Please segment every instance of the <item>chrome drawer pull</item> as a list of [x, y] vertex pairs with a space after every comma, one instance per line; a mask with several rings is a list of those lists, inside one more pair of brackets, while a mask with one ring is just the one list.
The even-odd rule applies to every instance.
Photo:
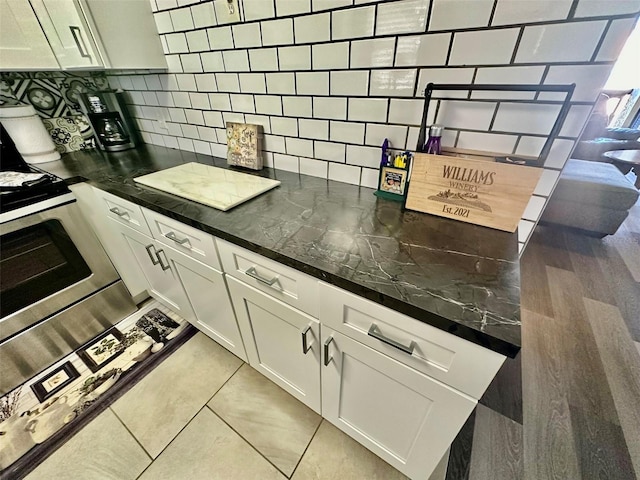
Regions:
[[164, 235], [164, 236], [180, 245], [184, 245], [185, 243], [189, 243], [189, 238], [187, 238], [179, 239], [173, 231], [171, 231]]
[[[170, 269], [170, 265], [166, 257], [166, 254], [163, 249], [161, 249], [157, 251], [157, 256], [160, 264], [163, 271], [169, 270]], [[160, 255], [161, 252], [165, 257], [166, 262], [167, 260], [167, 264], [165, 265], [166, 264], [162, 261], [162, 257]]]
[[330, 343], [334, 341], [334, 337], [329, 337], [324, 343], [324, 349], [323, 347], [324, 353], [324, 366], [328, 366], [332, 359], [333, 358], [329, 356], [329, 347]]
[[409, 346], [406, 346], [396, 341], [384, 336], [383, 334], [379, 332], [376, 324], [372, 324], [368, 332], [368, 335], [386, 344], [402, 351], [410, 355], [412, 355], [416, 345], [415, 341], [411, 341]]
[[273, 286], [277, 281], [278, 283], [278, 278], [277, 276], [270, 279], [266, 279], [258, 275], [255, 266], [252, 266], [244, 272], [247, 275], [267, 285], [268, 286]]
[[[154, 259], [153, 255], [152, 254], [151, 249], [154, 249], [155, 251], [155, 248], [153, 244], [150, 244], [145, 247], [148, 254], [153, 264], [153, 265], [157, 265], [160, 263], [159, 256], [158, 259]], [[156, 255], [157, 257], [157, 253], [156, 251]]]
[[309, 325], [301, 332], [302, 340], [302, 346], [303, 354], [307, 354], [311, 348], [311, 345], [308, 344], [307, 339], [307, 334], [311, 329], [311, 325]]
[[117, 207], [113, 207], [109, 209], [109, 211], [121, 217], [129, 216], [129, 213], [125, 211], [123, 212], [121, 212]]

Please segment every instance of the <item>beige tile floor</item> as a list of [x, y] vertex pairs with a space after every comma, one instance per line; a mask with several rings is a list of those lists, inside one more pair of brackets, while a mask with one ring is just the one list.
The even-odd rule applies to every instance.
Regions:
[[402, 474], [341, 432], [294, 398], [203, 334], [199, 332], [123, 396], [28, 475], [27, 479], [85, 480], [130, 479], [157, 480], [170, 479], [271, 480], [290, 478], [294, 480], [322, 479], [405, 479]]

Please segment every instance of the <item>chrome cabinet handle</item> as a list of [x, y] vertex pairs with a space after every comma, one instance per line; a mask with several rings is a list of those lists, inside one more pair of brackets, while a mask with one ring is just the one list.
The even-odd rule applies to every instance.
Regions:
[[[158, 265], [160, 262], [159, 257], [156, 259], [154, 258], [152, 254], [151, 249], [154, 249], [155, 251], [155, 248], [153, 244], [150, 244], [145, 247], [145, 248], [153, 264], [154, 265]], [[156, 255], [157, 257], [157, 253], [156, 251]]]
[[277, 281], [278, 283], [278, 278], [277, 276], [270, 279], [266, 279], [258, 275], [258, 274], [254, 265], [244, 272], [247, 275], [269, 286], [273, 286]]
[[121, 212], [117, 207], [113, 207], [109, 209], [109, 211], [121, 217], [129, 216], [129, 213], [125, 211], [123, 212]]
[[164, 234], [165, 237], [171, 240], [180, 245], [184, 245], [185, 243], [189, 243], [189, 238], [187, 238], [179, 239], [173, 231], [167, 232], [169, 233]]
[[311, 345], [308, 344], [307, 338], [307, 334], [311, 329], [311, 325], [309, 325], [301, 332], [302, 340], [302, 346], [303, 354], [307, 354], [311, 348]]
[[[163, 249], [161, 249], [157, 251], [157, 256], [161, 267], [163, 271], [169, 270], [170, 269], [170, 265], [165, 253]], [[160, 257], [161, 252], [165, 256], [166, 264], [163, 261], [161, 255]]]
[[87, 52], [86, 47], [83, 40], [80, 27], [74, 26], [69, 26], [70, 31], [78, 49], [80, 53], [81, 57], [91, 59], [91, 55]]
[[404, 352], [410, 355], [412, 355], [416, 345], [417, 344], [413, 341], [410, 342], [409, 346], [406, 346], [394, 340], [384, 336], [381, 332], [379, 332], [376, 324], [372, 324], [368, 332], [368, 335], [386, 344]]
[[329, 356], [329, 345], [334, 341], [334, 337], [329, 337], [324, 343], [323, 348], [324, 352], [324, 366], [328, 366], [332, 359], [333, 358]]

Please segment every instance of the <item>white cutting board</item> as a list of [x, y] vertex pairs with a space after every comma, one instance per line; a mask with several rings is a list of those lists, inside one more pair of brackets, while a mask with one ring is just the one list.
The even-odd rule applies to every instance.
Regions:
[[280, 181], [247, 174], [193, 162], [134, 178], [135, 182], [225, 211], [280, 185]]

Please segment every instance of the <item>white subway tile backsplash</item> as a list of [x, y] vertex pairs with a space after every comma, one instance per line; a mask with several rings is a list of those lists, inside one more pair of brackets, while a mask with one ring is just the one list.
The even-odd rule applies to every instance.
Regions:
[[519, 29], [516, 28], [506, 29], [464, 32], [455, 33], [453, 43], [451, 54], [449, 61], [449, 65], [477, 65], [508, 64], [513, 53]]
[[295, 118], [277, 117], [271, 117], [271, 129], [273, 134], [294, 137], [298, 136], [297, 120]]
[[227, 26], [221, 26], [223, 27], [211, 28], [207, 29], [207, 33], [209, 40], [211, 50], [216, 50], [232, 48], [234, 47], [233, 41], [233, 37], [231, 31], [231, 27]]
[[145, 106], [146, 105], [155, 106], [159, 105], [157, 97], [155, 93], [155, 92], [146, 91], [141, 93], [144, 101]]
[[194, 151], [197, 153], [205, 155], [211, 155], [211, 148], [209, 142], [205, 141], [198, 140], [194, 140]]
[[327, 162], [323, 161], [316, 160], [309, 158], [300, 158], [299, 162], [300, 174], [308, 175], [323, 178], [327, 178], [328, 172], [328, 166]]
[[271, 94], [295, 94], [295, 73], [267, 73], [266, 76], [267, 88], [267, 92]]
[[162, 135], [154, 134], [156, 133], [151, 133], [150, 136], [150, 143], [154, 145], [162, 146], [166, 146], [164, 144], [164, 140]]
[[218, 51], [212, 52], [207, 52], [200, 54], [201, 59], [203, 66], [204, 72], [224, 72], [225, 68], [222, 55], [222, 52]]
[[353, 5], [353, 0], [312, 0], [312, 8], [314, 12], [324, 10], [329, 10], [345, 6]]
[[174, 107], [173, 98], [171, 95], [171, 92], [165, 91], [160, 91], [155, 93], [158, 99], [158, 103], [160, 106], [167, 107]]
[[278, 71], [278, 62], [277, 49], [275, 48], [259, 49], [249, 50], [249, 58], [251, 71]]
[[313, 114], [315, 118], [320, 118], [340, 120], [345, 120], [347, 115], [347, 98], [314, 97], [313, 102]]
[[544, 208], [546, 202], [546, 198], [537, 196], [532, 196], [521, 218], [533, 221], [537, 221]]
[[210, 108], [209, 96], [205, 93], [189, 93], [191, 102], [193, 108], [204, 110]]
[[529, 221], [525, 220], [521, 220], [518, 225], [518, 230], [517, 228], [518, 236], [518, 241], [524, 243], [529, 237], [536, 223]]
[[169, 112], [170, 118], [172, 122], [182, 123], [186, 123], [186, 117], [183, 109], [179, 108], [168, 108]]
[[351, 43], [351, 57], [350, 68], [373, 67], [387, 67], [392, 66], [394, 57], [395, 42], [395, 38], [387, 38], [355, 41]]
[[263, 133], [271, 134], [270, 120], [268, 116], [248, 114], [245, 114], [245, 119], [246, 123], [250, 124], [254, 124], [262, 126]]
[[575, 145], [575, 141], [560, 139], [556, 139], [553, 143], [544, 165], [547, 168], [553, 168], [562, 169], [570, 155]]
[[414, 96], [415, 82], [417, 73], [415, 69], [403, 70], [394, 69], [396, 70], [376, 70], [371, 72], [371, 81], [369, 94], [373, 96], [399, 96], [410, 97]]
[[360, 96], [364, 96], [368, 94], [369, 80], [369, 71], [331, 71], [330, 86], [331, 95]]
[[599, 49], [596, 59], [596, 61], [615, 61], [620, 53], [635, 24], [635, 18], [625, 18], [627, 19], [614, 20], [611, 24], [604, 40]]
[[209, 44], [208, 37], [206, 31], [202, 30], [197, 30], [195, 31], [186, 32], [186, 36], [188, 47], [190, 52], [200, 52], [209, 50]]
[[291, 70], [311, 70], [311, 46], [294, 46], [292, 47], [284, 47], [278, 48], [279, 69], [284, 71]]
[[375, 7], [366, 7], [342, 10], [332, 12], [332, 39], [335, 40], [373, 36]]
[[143, 78], [146, 85], [147, 89], [152, 90], [162, 90], [162, 83], [161, 83], [159, 75], [152, 74], [154, 75], [145, 75]]
[[[389, 116], [389, 123], [393, 124], [410, 125], [420, 125], [422, 119], [424, 107], [424, 100], [414, 99], [390, 99]], [[432, 107], [431, 112], [435, 111]]]
[[442, 101], [438, 112], [437, 123], [446, 126], [444, 128], [481, 130], [484, 131], [488, 130], [490, 124], [497, 104], [488, 102]]
[[[428, 83], [441, 84], [467, 84], [471, 83], [475, 69], [469, 68], [430, 68], [421, 70], [417, 87], [417, 95], [424, 95], [424, 91]], [[438, 91], [434, 96], [445, 98], [467, 98], [467, 91]]]
[[213, 93], [209, 95], [210, 102], [212, 110], [225, 111], [231, 111], [230, 95], [226, 93]]
[[299, 161], [298, 157], [289, 155], [285, 155], [278, 153], [273, 154], [274, 162], [274, 168], [278, 169], [292, 172], [299, 173]]
[[261, 46], [261, 40], [260, 23], [249, 23], [247, 24], [238, 24], [232, 26], [232, 30], [234, 42], [236, 48], [248, 48]]
[[328, 140], [329, 122], [325, 120], [315, 120], [302, 118], [298, 120], [299, 128], [299, 136], [303, 138], [307, 138], [319, 140]]
[[508, 132], [517, 132], [524, 133], [549, 135], [560, 111], [560, 106], [556, 105], [533, 104], [519, 103], [500, 103], [493, 127], [493, 130]]
[[560, 131], [560, 136], [577, 137], [581, 134], [582, 129], [589, 117], [592, 107], [585, 105], [575, 105], [571, 107]]
[[546, 196], [550, 195], [555, 185], [560, 173], [559, 171], [549, 170], [544, 169], [542, 173], [541, 177], [533, 193], [537, 195]]
[[296, 90], [298, 95], [329, 95], [329, 72], [300, 72], [296, 74]]
[[[417, 146], [419, 135], [419, 127], [409, 127], [409, 130], [407, 138], [407, 149], [412, 151], [416, 151], [417, 150]], [[448, 144], [447, 144], [447, 146], [452, 146]]]
[[256, 112], [261, 114], [276, 115], [282, 115], [282, 106], [281, 97], [277, 96], [269, 95], [255, 95]]
[[545, 66], [506, 66], [504, 67], [486, 67], [478, 69], [474, 83], [479, 84], [539, 84], [545, 69]]
[[604, 65], [554, 65], [549, 68], [549, 72], [544, 81], [545, 84], [568, 84], [575, 83], [579, 79], [576, 88], [572, 97], [572, 101], [595, 101], [608, 77], [610, 72], [610, 66]]
[[240, 90], [238, 78], [238, 74], [234, 73], [216, 73], [215, 75], [218, 88], [219, 91], [224, 92], [240, 92]]
[[194, 152], [193, 140], [186, 138], [179, 137], [178, 139], [179, 149], [185, 151]]
[[182, 72], [182, 66], [180, 60], [179, 55], [165, 55], [165, 58], [167, 62], [168, 68], [167, 67], [168, 72], [175, 73]]
[[178, 6], [177, 1], [178, 0], [156, 0], [157, 8], [159, 10], [165, 10], [170, 8], [174, 8]]
[[178, 107], [184, 107], [189, 108], [192, 106], [191, 105], [188, 92], [172, 92], [173, 100], [175, 106]]
[[183, 136], [188, 138], [195, 139], [199, 139], [197, 128], [195, 125], [183, 124], [182, 123], [181, 127], [183, 134]]
[[266, 89], [265, 76], [263, 73], [243, 73], [238, 75], [239, 79], [240, 87], [241, 92], [246, 93], [266, 93]]
[[476, 27], [484, 27], [489, 24], [489, 20], [494, 3], [494, 0], [433, 0], [432, 10], [429, 25], [429, 31], [448, 30], [452, 30]]
[[181, 60], [184, 72], [204, 72], [202, 64], [200, 60], [200, 55], [197, 53], [193, 53], [195, 54], [181, 55]]
[[379, 4], [378, 9], [376, 27], [376, 35], [391, 35], [401, 33], [421, 33], [425, 32], [427, 15], [428, 15], [429, 0], [403, 0], [401, 1], [390, 2]]
[[178, 149], [179, 145], [176, 137], [170, 136], [163, 136], [164, 143], [167, 148]]
[[264, 148], [269, 151], [272, 152], [285, 153], [286, 150], [285, 147], [284, 137], [266, 134], [264, 137]]
[[315, 154], [315, 158], [324, 160], [334, 162], [344, 163], [346, 158], [346, 146], [343, 144], [329, 142], [325, 142], [315, 141], [314, 144]]
[[230, 96], [232, 109], [233, 111], [247, 113], [255, 113], [255, 108], [253, 99], [253, 95], [239, 94], [231, 94]]
[[[550, 63], [572, 61], [586, 61], [591, 58], [607, 23], [606, 21], [593, 21], [591, 22], [577, 22], [560, 24], [531, 26], [525, 27], [523, 35], [518, 48], [515, 60], [519, 63]], [[569, 37], [572, 41], [566, 41]], [[562, 44], [562, 48], [557, 47]]]
[[299, 117], [312, 117], [312, 101], [311, 97], [295, 96], [289, 96], [282, 98], [284, 115], [286, 116]]
[[292, 19], [288, 18], [286, 19], [265, 21], [261, 22], [262, 40], [264, 46], [283, 45], [288, 45], [293, 44], [293, 24]]
[[145, 81], [143, 76], [137, 75], [135, 75], [130, 77], [133, 85], [133, 89], [138, 90], [147, 90], [147, 85]]
[[351, 123], [335, 121], [330, 121], [330, 140], [332, 141], [356, 144], [363, 144], [364, 140], [365, 124]]
[[372, 146], [381, 146], [385, 138], [387, 138], [391, 144], [391, 148], [398, 149], [405, 149], [406, 147], [407, 132], [408, 128], [406, 126], [402, 126], [382, 124], [372, 124], [368, 123], [366, 126], [365, 144]]
[[193, 30], [194, 26], [193, 20], [190, 8], [180, 8], [182, 9], [172, 10], [170, 13], [173, 26], [175, 31]]
[[294, 15], [298, 14], [307, 13], [311, 11], [311, 0], [275, 0], [276, 9], [276, 13], [279, 17], [283, 16]]
[[[227, 154], [227, 149], [226, 145], [218, 143], [219, 144], [213, 143], [209, 146], [211, 146], [212, 156], [214, 156], [220, 158], [226, 158]], [[225, 138], [226, 140], [226, 135]]]
[[507, 154], [512, 154], [518, 137], [515, 135], [495, 134], [476, 132], [468, 132], [462, 131], [458, 137], [457, 148], [479, 150]]
[[492, 25], [518, 25], [522, 24], [542, 21], [561, 20], [567, 18], [573, 0], [498, 0], [492, 23]]
[[182, 136], [182, 130], [180, 124], [176, 123], [167, 122], [167, 127], [169, 134], [178, 137]]
[[187, 121], [190, 125], [204, 125], [205, 123], [202, 111], [201, 110], [197, 110], [185, 109], [185, 113]]
[[222, 52], [226, 72], [241, 72], [250, 71], [249, 64], [248, 55], [247, 50], [230, 50]]
[[245, 20], [248, 21], [272, 18], [275, 16], [274, 3], [270, 1], [260, 0], [242, 0]]
[[[176, 74], [163, 74], [159, 76], [162, 87], [162, 89], [167, 90], [176, 90], [179, 88], [177, 83]], [[119, 77], [121, 80], [127, 77]]]
[[378, 188], [379, 169], [362, 168], [361, 178], [360, 181], [360, 185], [366, 187], [376, 189]]
[[304, 139], [287, 137], [285, 139], [286, 153], [292, 155], [307, 157], [313, 157], [313, 141]]
[[325, 13], [323, 14], [313, 15], [295, 18], [294, 25], [295, 43], [306, 43], [326, 41], [330, 39], [330, 13]]
[[191, 11], [195, 28], [200, 28], [213, 26], [217, 24], [212, 2], [208, 2], [197, 5], [191, 6]]
[[324, 70], [343, 69], [349, 67], [349, 42], [344, 42], [340, 43], [334, 43], [314, 45], [312, 47], [312, 65], [314, 70]]
[[373, 168], [379, 167], [381, 159], [381, 149], [379, 148], [362, 146], [347, 145], [346, 156], [346, 164], [355, 165]]
[[[240, 113], [230, 112], [223, 112], [223, 119], [225, 123], [229, 122], [238, 123], [244, 123], [244, 114]], [[220, 140], [220, 135], [219, 138]]]
[[271, 152], [263, 152], [263, 165], [266, 167], [270, 168], [274, 168], [273, 159], [273, 153]]
[[395, 66], [428, 66], [445, 65], [451, 38], [451, 33], [439, 33], [426, 35], [403, 37], [399, 37], [397, 42], [395, 62]]
[[539, 156], [546, 141], [546, 137], [538, 137], [522, 136], [519, 142], [515, 153], [518, 155], [537, 157]]
[[183, 33], [175, 33], [173, 34], [169, 34], [165, 36], [167, 43], [168, 48], [170, 53], [184, 53], [189, 52], [185, 34]]
[[386, 99], [351, 98], [348, 102], [348, 121], [385, 122], [387, 117], [387, 110], [388, 100]]
[[205, 111], [203, 113], [205, 124], [209, 127], [224, 128], [224, 123], [221, 112], [215, 111]]
[[339, 163], [330, 163], [328, 166], [329, 169], [328, 178], [335, 181], [357, 185], [359, 184], [360, 178], [360, 168], [355, 166], [341, 164]]
[[580, 0], [574, 15], [576, 18], [598, 16], [617, 15], [633, 13], [637, 13], [640, 9], [640, 7], [637, 0]]
[[169, 12], [162, 12], [154, 14], [154, 18], [157, 28], [159, 34], [170, 33], [174, 31], [173, 24], [172, 26], [171, 16]]

